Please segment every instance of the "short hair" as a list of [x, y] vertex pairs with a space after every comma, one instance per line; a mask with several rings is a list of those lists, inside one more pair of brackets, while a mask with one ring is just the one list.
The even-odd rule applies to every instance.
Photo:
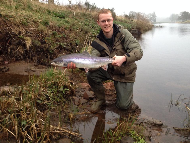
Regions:
[[102, 14], [106, 14], [111, 13], [111, 15], [113, 18], [112, 13], [109, 9], [102, 9], [98, 12], [97, 16], [97, 20], [99, 20], [99, 15]]

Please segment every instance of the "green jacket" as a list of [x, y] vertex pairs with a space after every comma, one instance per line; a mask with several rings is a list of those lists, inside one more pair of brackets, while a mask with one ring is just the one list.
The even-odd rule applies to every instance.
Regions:
[[108, 56], [112, 58], [113, 57], [116, 55], [119, 56], [125, 55], [126, 57], [126, 62], [121, 65], [120, 67], [114, 66], [111, 64], [108, 65], [108, 73], [112, 76], [113, 80], [123, 82], [134, 82], [135, 80], [136, 73], [137, 67], [135, 61], [137, 61], [141, 59], [143, 55], [143, 52], [140, 45], [137, 41], [127, 29], [123, 29], [123, 27], [113, 24], [114, 31], [112, 39], [113, 43], [111, 45], [105, 40], [105, 36], [103, 34], [102, 29], [96, 39], [92, 42], [91, 47], [92, 45], [92, 52], [91, 54], [95, 56], [99, 56], [103, 57]]

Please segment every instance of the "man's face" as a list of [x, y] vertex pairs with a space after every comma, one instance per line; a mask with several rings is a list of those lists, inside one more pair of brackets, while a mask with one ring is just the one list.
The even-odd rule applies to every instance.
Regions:
[[99, 16], [99, 20], [97, 22], [98, 24], [101, 28], [104, 33], [108, 33], [112, 31], [113, 29], [112, 30], [113, 26], [113, 18], [111, 14], [112, 13], [109, 13], [105, 14], [100, 14]]

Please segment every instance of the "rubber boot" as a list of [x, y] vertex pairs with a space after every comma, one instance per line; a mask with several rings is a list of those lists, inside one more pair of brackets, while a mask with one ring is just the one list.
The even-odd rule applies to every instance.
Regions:
[[100, 92], [99, 90], [98, 94], [96, 91], [95, 95], [97, 96], [97, 100], [95, 101], [91, 107], [90, 111], [93, 113], [97, 113], [101, 108], [104, 104], [105, 106], [105, 97], [104, 90]]
[[105, 106], [105, 100], [98, 100], [96, 101], [95, 101], [91, 107], [91, 110], [89, 110], [93, 113], [96, 113], [101, 109], [104, 104]]

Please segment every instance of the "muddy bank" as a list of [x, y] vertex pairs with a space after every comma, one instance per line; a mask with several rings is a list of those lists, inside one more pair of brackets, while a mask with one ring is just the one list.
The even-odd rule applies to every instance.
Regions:
[[16, 61], [18, 62], [7, 63], [3, 65], [0, 65], [0, 71], [1, 73], [12, 74], [27, 75], [40, 75], [46, 71], [46, 70], [51, 67], [49, 67], [42, 65], [38, 65], [33, 62], [20, 61]]
[[48, 68], [48, 67], [41, 65], [35, 65], [35, 63], [30, 63], [23, 61], [16, 61], [18, 62], [8, 63], [0, 65], [0, 86], [13, 85], [20, 85], [26, 83], [29, 79], [30, 76], [35, 75], [39, 75], [45, 72]]

